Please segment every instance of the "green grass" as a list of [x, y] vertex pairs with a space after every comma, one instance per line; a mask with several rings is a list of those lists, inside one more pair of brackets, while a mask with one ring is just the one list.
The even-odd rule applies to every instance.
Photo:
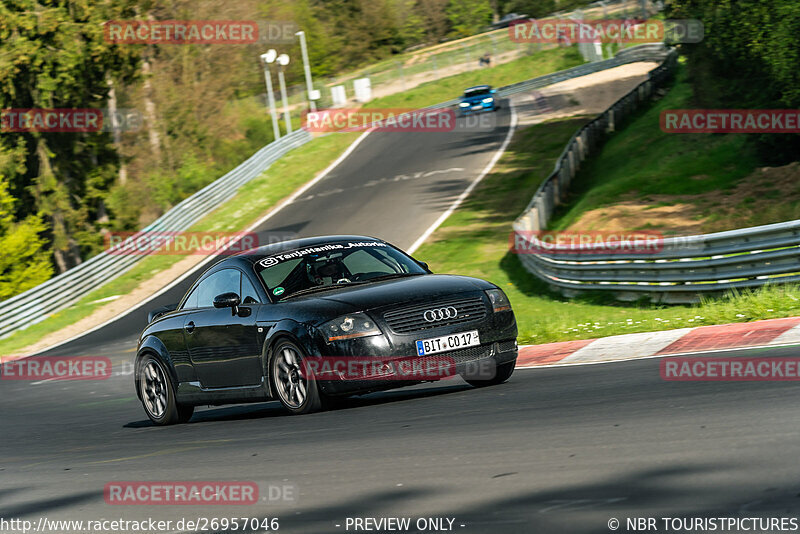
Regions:
[[[571, 185], [570, 201], [559, 209], [550, 226], [557, 230], [566, 228], [575, 223], [585, 212], [612, 204], [624, 198], [646, 200], [651, 195], [680, 195], [689, 196], [718, 191], [729, 191], [743, 178], [751, 173], [758, 165], [756, 158], [747, 145], [746, 136], [733, 134], [669, 134], [661, 131], [659, 121], [662, 110], [692, 108], [691, 87], [685, 78], [685, 71], [679, 67], [675, 83], [667, 95], [611, 136], [600, 152], [586, 162]], [[729, 222], [736, 228], [741, 221], [735, 219]], [[680, 201], [693, 201], [689, 198]]]
[[506, 291], [517, 315], [521, 343], [540, 343], [591, 338], [620, 334], [800, 315], [800, 289], [797, 285], [775, 286], [705, 301], [697, 305], [656, 305], [644, 302], [620, 303], [601, 293], [567, 299], [551, 291], [548, 286], [528, 273], [514, 254], [509, 251], [509, 237], [513, 220], [521, 214], [535, 189], [551, 170], [557, 157], [572, 134], [587, 119], [569, 119], [534, 126], [517, 132], [507, 151], [493, 170], [462, 205], [414, 255], [429, 264], [435, 272], [463, 274], [491, 280]]
[[[262, 175], [242, 187], [235, 197], [193, 225], [188, 231], [237, 231], [246, 228], [272, 207], [307, 182], [339, 156], [358, 137], [359, 133], [339, 134], [321, 137], [288, 153], [275, 163]], [[52, 315], [45, 320], [0, 340], [0, 355], [12, 353], [36, 342], [44, 336], [70, 325], [87, 316], [105, 303], [99, 300], [131, 292], [144, 281], [181, 260], [184, 256], [168, 255], [153, 255], [145, 258], [124, 274], [91, 292], [70, 307]]]
[[575, 46], [567, 48], [552, 48], [521, 57], [510, 62], [483, 69], [477, 69], [423, 84], [407, 91], [372, 100], [366, 106], [374, 108], [419, 108], [450, 100], [459, 97], [465, 88], [481, 84], [489, 84], [496, 88], [583, 64], [583, 60]]

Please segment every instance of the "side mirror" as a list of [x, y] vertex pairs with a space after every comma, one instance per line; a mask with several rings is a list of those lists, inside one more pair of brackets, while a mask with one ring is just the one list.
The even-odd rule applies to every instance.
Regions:
[[232, 314], [236, 314], [238, 311], [238, 307], [240, 304], [240, 298], [238, 294], [231, 292], [227, 293], [224, 293], [216, 296], [213, 301], [214, 308], [232, 308]]
[[496, 92], [495, 88], [494, 90], [493, 88], [491, 91], [492, 94], [495, 94]]
[[430, 273], [431, 273], [429, 266], [426, 262], [421, 261], [417, 261], [418, 264], [426, 271]]

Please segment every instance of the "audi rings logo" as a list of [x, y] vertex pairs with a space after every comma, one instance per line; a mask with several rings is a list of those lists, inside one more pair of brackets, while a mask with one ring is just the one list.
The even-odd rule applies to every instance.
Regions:
[[428, 322], [432, 322], [456, 318], [458, 315], [458, 310], [452, 306], [448, 306], [448, 307], [426, 310], [423, 315], [424, 319]]

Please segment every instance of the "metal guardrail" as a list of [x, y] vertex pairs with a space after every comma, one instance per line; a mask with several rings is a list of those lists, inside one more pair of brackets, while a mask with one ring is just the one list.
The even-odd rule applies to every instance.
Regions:
[[[34, 324], [51, 314], [77, 301], [89, 291], [132, 268], [145, 255], [128, 255], [110, 254], [104, 251], [73, 268], [33, 288], [0, 303], [0, 338], [20, 328]], [[298, 130], [261, 149], [239, 166], [170, 209], [167, 213], [146, 227], [140, 232], [177, 232], [186, 230], [199, 219], [235, 195], [240, 187], [258, 176], [287, 152], [311, 140], [311, 135], [306, 130]]]
[[556, 245], [538, 238], [551, 219], [554, 209], [564, 200], [571, 181], [583, 160], [623, 121], [652, 96], [656, 88], [669, 78], [676, 61], [676, 53], [672, 50], [659, 67], [650, 72], [648, 79], [619, 100], [603, 113], [575, 133], [556, 162], [554, 170], [538, 188], [527, 208], [514, 224], [515, 249], [519, 258], [528, 271], [569, 297], [588, 290], [611, 292], [620, 300], [634, 300], [645, 297], [657, 302], [678, 303], [698, 301], [700, 295], [769, 284], [800, 281], [800, 220], [702, 235], [658, 239], [654, 247], [647, 248], [645, 241], [573, 245]]
[[[144, 255], [119, 255], [102, 252], [83, 263], [27, 291], [0, 303], [0, 337], [4, 337], [17, 330], [34, 324], [77, 301], [89, 291], [125, 272], [142, 259]], [[145, 228], [140, 232], [177, 232], [186, 230], [195, 222], [233, 196], [240, 187], [258, 176], [285, 153], [311, 140], [311, 136], [306, 130], [298, 130], [266, 146], [235, 169], [170, 209], [166, 214]], [[622, 50], [612, 59], [579, 66], [504, 87], [498, 90], [498, 96], [505, 97], [633, 62], [659, 60], [667, 53], [661, 44], [646, 44]], [[429, 107], [425, 109], [440, 109], [458, 104], [458, 98]]]

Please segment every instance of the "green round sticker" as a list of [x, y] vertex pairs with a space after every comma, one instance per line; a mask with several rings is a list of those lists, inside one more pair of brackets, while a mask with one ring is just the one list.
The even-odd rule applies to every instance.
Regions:
[[273, 291], [273, 295], [278, 296], [282, 295], [284, 292], [285, 291], [283, 287], [276, 287]]

